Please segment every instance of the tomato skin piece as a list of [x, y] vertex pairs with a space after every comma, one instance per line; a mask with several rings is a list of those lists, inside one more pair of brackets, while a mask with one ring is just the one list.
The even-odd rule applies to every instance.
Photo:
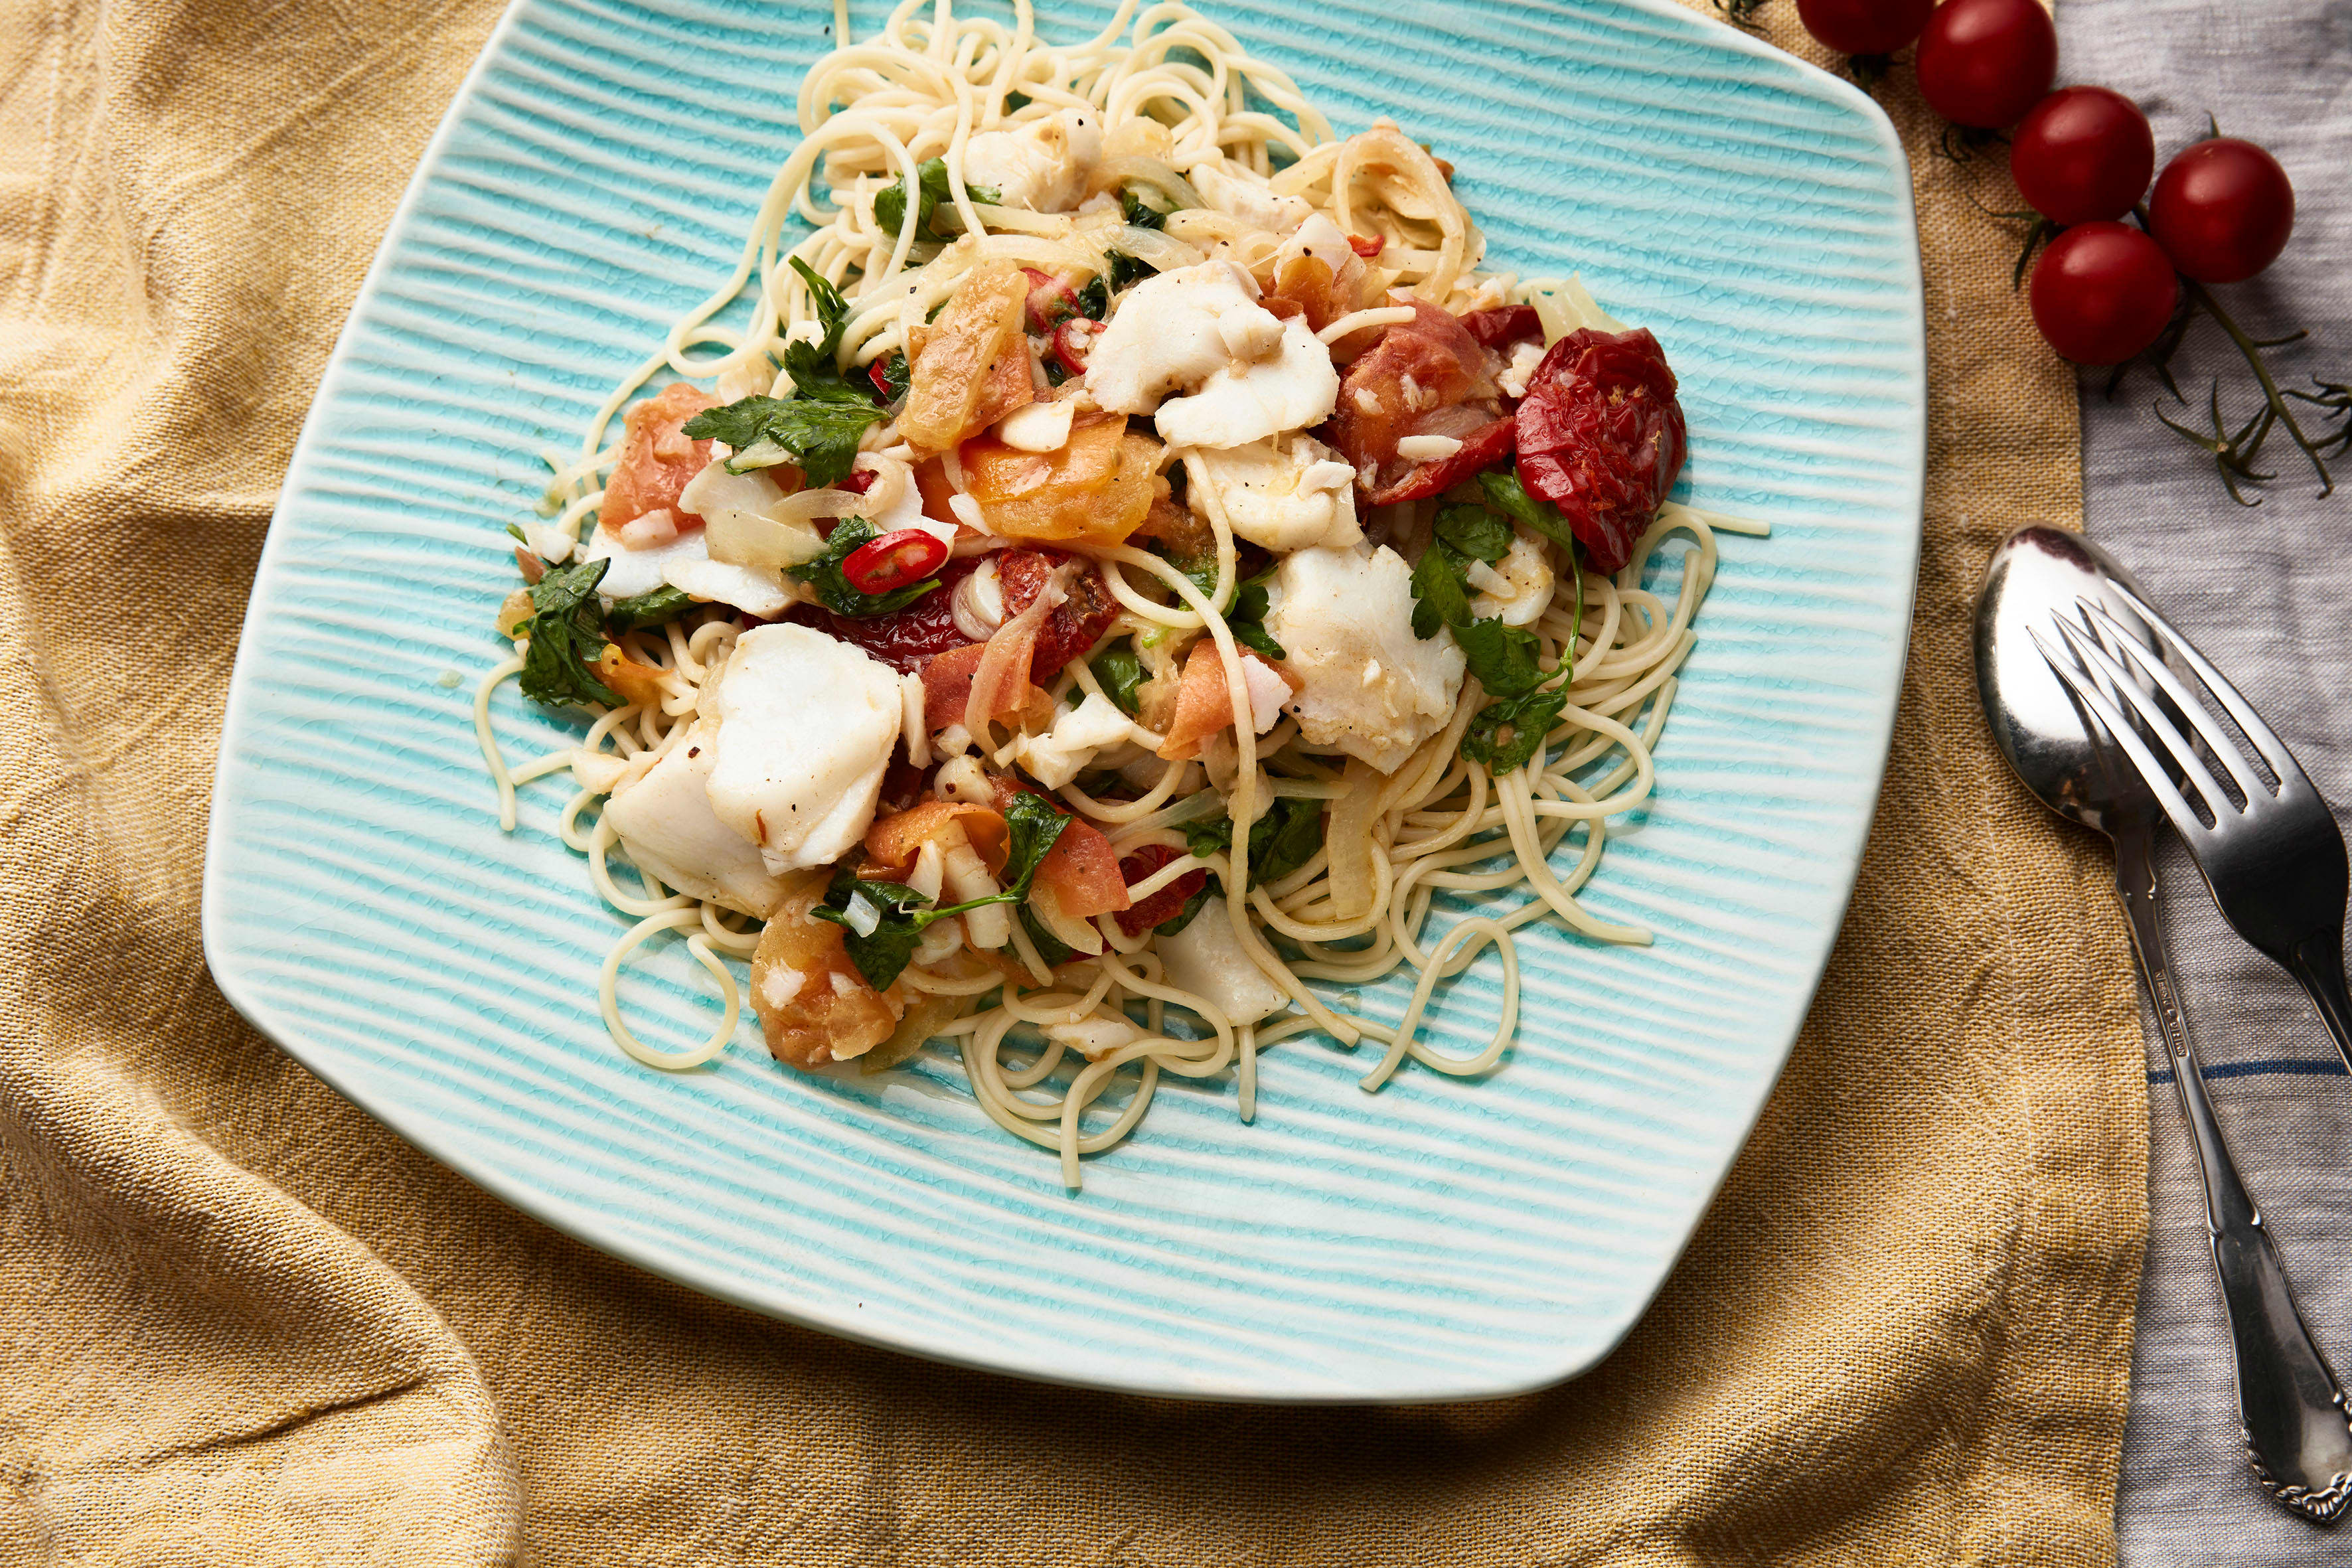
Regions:
[[948, 559], [948, 546], [935, 535], [920, 529], [901, 529], [877, 537], [851, 551], [841, 565], [844, 576], [861, 593], [879, 597], [924, 577]]
[[1500, 350], [1520, 341], [1542, 342], [1542, 329], [1539, 316], [1532, 305], [1516, 305], [1469, 312], [1461, 318], [1463, 325], [1478, 342], [1486, 347]]
[[[1030, 680], [1042, 687], [1050, 682], [1069, 662], [1092, 647], [1117, 616], [1120, 606], [1090, 563], [1068, 581], [1065, 601], [1050, 610], [1037, 634], [1030, 668]], [[1003, 608], [1008, 618], [1026, 609], [1035, 599], [1055, 569], [1071, 557], [1061, 552], [1010, 548], [996, 554]]]
[[1998, 130], [2012, 125], [2049, 92], [2057, 67], [2058, 39], [2050, 14], [2035, 0], [1946, 0], [1928, 19], [1916, 53], [1916, 75], [1924, 100], [1942, 117], [1966, 128]]
[[[1121, 930], [1129, 937], [1140, 936], [1181, 914], [1185, 903], [1206, 885], [1208, 872], [1199, 868], [1181, 876], [1163, 888], [1114, 915]], [[1183, 852], [1166, 845], [1147, 845], [1119, 861], [1119, 872], [1131, 886], [1185, 856]]]
[[2028, 292], [2036, 326], [2058, 354], [2078, 363], [2103, 365], [2121, 363], [2147, 349], [2165, 328], [2179, 300], [2179, 284], [2169, 259], [2157, 242], [2137, 227], [2115, 222], [2096, 222], [2072, 227], [2053, 240], [2035, 265]]
[[2257, 144], [2236, 138], [2214, 138], [2195, 143], [2173, 156], [2158, 178], [2149, 202], [2149, 227], [2179, 272], [2204, 284], [2240, 282], [2264, 270], [2283, 250], [2294, 228], [2294, 201], [2291, 180], [2274, 157]]
[[1516, 416], [1517, 474], [1525, 487], [1559, 507], [1596, 571], [1621, 571], [1681, 471], [1687, 449], [1686, 424], [1676, 396], [1677, 383], [1654, 336], [1643, 328], [1618, 334], [1581, 328], [1559, 340], [1538, 364]]
[[1847, 56], [1889, 54], [1916, 40], [1927, 24], [1935, 0], [1799, 0], [1800, 20], [1811, 36], [1829, 47]]
[[2029, 205], [2061, 228], [2088, 222], [2121, 220], [2147, 192], [2154, 170], [2155, 146], [2150, 122], [2132, 100], [2110, 89], [2095, 86], [2068, 86], [2047, 96], [2030, 111], [2014, 133], [2011, 161], [2012, 176]]

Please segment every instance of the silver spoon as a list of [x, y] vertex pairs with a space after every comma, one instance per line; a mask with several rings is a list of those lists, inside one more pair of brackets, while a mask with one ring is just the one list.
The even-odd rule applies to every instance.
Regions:
[[1976, 609], [1974, 640], [1979, 695], [1995, 739], [2024, 785], [2052, 809], [2113, 839], [2118, 897], [2128, 921], [2139, 973], [2165, 1037], [2184, 1119], [2190, 1131], [2206, 1196], [2211, 1250], [2231, 1328], [2242, 1433], [2260, 1484], [2281, 1505], [2313, 1521], [2333, 1521], [2352, 1502], [2352, 1433], [2343, 1393], [2300, 1317], [2274, 1246], [2227, 1152], [2186, 1026], [2156, 913], [2153, 834], [2164, 816], [2154, 793], [2053, 674], [2031, 633], [2054, 641], [2056, 616], [2078, 616], [2080, 600], [2102, 605], [2130, 632], [2145, 636], [2145, 625], [2112, 584], [2137, 589], [2122, 568], [2086, 540], [2038, 525], [2020, 530], [1994, 553]]

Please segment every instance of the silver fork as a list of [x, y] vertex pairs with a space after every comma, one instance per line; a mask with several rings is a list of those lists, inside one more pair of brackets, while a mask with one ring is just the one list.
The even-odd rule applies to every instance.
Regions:
[[[2343, 952], [2348, 864], [2344, 838], [2327, 805], [2291, 753], [2234, 687], [2179, 632], [2136, 595], [2116, 584], [2115, 590], [2165, 646], [2153, 650], [2090, 599], [2077, 600], [2088, 629], [2057, 617], [2057, 627], [2078, 664], [2042, 647], [2053, 668], [2100, 719], [2145, 779], [2193, 857], [2222, 916], [2244, 940], [2284, 968], [2305, 989], [2347, 1062], [2352, 1068], [2352, 996], [2347, 994]], [[2277, 784], [2264, 782], [2169, 664], [2167, 655], [2184, 663], [2247, 739]], [[2182, 716], [2236, 788], [2235, 801], [2173, 721]], [[2207, 808], [2202, 816], [2175, 782], [2185, 779]], [[2135, 724], [2116, 710], [2111, 696], [2128, 704]]]

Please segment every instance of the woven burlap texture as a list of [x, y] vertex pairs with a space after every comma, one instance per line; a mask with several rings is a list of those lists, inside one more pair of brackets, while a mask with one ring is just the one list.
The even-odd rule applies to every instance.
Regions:
[[[1881, 90], [1909, 133], [1926, 258], [1933, 432], [1918, 616], [1888, 783], [1849, 921], [1793, 1063], [1688, 1255], [1627, 1344], [1592, 1375], [1547, 1393], [1480, 1406], [1326, 1410], [1198, 1406], [1062, 1390], [943, 1369], [745, 1315], [621, 1266], [504, 1207], [402, 1144], [247, 1027], [208, 982], [197, 939], [201, 850], [226, 681], [276, 487], [332, 341], [412, 165], [496, 16], [495, 0], [355, 8], [316, 0], [0, 0], [0, 1552], [8, 1562], [158, 1565], [478, 1563], [903, 1564], [2108, 1563], [2112, 1504], [2144, 1221], [2142, 1049], [2100, 861], [2016, 791], [1985, 741], [1968, 672], [1968, 603], [1990, 547], [2015, 523], [2080, 516], [2073, 382], [2041, 349], [2007, 284], [2011, 237], [1964, 197], [2001, 189], [2000, 166], [1940, 159], [1903, 70]], [[1797, 39], [1790, 0], [1769, 0], [1771, 36]]]

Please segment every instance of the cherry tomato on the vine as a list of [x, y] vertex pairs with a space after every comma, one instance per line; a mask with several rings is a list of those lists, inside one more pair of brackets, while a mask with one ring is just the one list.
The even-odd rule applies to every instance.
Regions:
[[2081, 363], [2100, 365], [2122, 363], [2148, 347], [2164, 329], [2178, 303], [2179, 282], [2161, 247], [2137, 227], [2099, 220], [2070, 228], [2052, 242], [2035, 266], [2028, 292], [2032, 316], [2044, 339], [2064, 358]]
[[2215, 138], [2194, 143], [2171, 158], [2156, 184], [2149, 205], [2149, 227], [2180, 272], [2200, 282], [2219, 284], [2241, 281], [2261, 272], [2281, 253], [2293, 229], [2294, 203], [2292, 184], [2277, 160], [2257, 144], [2236, 138]]
[[2154, 140], [2147, 119], [2128, 98], [2101, 86], [2070, 86], [2046, 96], [2029, 112], [2014, 134], [2011, 158], [2011, 172], [2021, 194], [2033, 209], [2061, 227], [2094, 221], [2122, 219], [2146, 193], [2154, 169]]
[[851, 585], [864, 595], [880, 596], [927, 576], [948, 560], [949, 547], [933, 533], [912, 528], [890, 531], [856, 547], [842, 563], [842, 572]]
[[1883, 55], [1900, 49], [1919, 37], [1935, 0], [1799, 0], [1799, 17], [1809, 33], [1830, 48], [1847, 55]]
[[2056, 68], [2058, 39], [2050, 16], [2036, 0], [1946, 0], [1927, 21], [1916, 56], [1916, 73], [1923, 98], [1941, 117], [1963, 127], [1996, 130], [2012, 125], [2048, 92]]

